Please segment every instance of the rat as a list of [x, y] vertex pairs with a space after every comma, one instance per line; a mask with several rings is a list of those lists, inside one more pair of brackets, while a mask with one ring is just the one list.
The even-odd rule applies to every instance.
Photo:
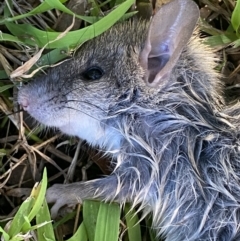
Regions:
[[111, 156], [111, 164], [114, 168], [109, 176], [93, 180], [68, 184], [55, 184], [47, 190], [47, 201], [54, 204], [51, 211], [54, 217], [63, 205], [73, 205], [88, 199], [93, 199], [110, 202], [119, 202], [122, 206], [127, 202], [143, 210], [144, 214], [152, 213], [153, 227], [158, 237], [162, 237], [167, 241], [177, 241], [210, 240], [221, 241], [240, 240], [240, 154], [239, 131], [237, 117], [239, 110], [238, 104], [227, 108], [223, 96], [223, 87], [220, 80], [221, 76], [215, 69], [219, 60], [212, 50], [203, 44], [196, 27], [199, 16], [199, 9], [192, 0], [174, 0], [162, 6], [150, 21], [128, 21], [119, 23], [103, 34], [83, 44], [71, 59], [48, 71], [47, 75], [38, 76], [19, 90], [18, 101], [25, 111], [45, 126], [57, 128], [65, 134], [76, 136], [87, 141], [90, 145], [95, 146]]

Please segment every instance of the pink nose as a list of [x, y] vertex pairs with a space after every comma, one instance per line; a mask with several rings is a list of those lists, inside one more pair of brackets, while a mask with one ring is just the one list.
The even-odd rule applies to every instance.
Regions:
[[29, 106], [29, 100], [26, 98], [22, 98], [19, 100], [19, 104], [24, 108], [22, 109], [27, 110]]

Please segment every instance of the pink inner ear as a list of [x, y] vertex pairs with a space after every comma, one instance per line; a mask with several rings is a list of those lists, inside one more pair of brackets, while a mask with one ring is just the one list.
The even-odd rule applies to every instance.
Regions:
[[149, 86], [155, 87], [167, 80], [177, 62], [184, 47], [189, 40], [193, 32], [199, 16], [199, 10], [196, 4], [191, 0], [174, 0], [162, 6], [153, 18], [149, 27], [148, 36], [143, 49], [140, 55], [139, 61], [141, 66], [145, 69], [145, 75], [144, 79]]
[[167, 54], [162, 54], [164, 55], [153, 57], [148, 59], [148, 82], [151, 83], [153, 82], [157, 74], [163, 69], [169, 60], [170, 58], [171, 57]]

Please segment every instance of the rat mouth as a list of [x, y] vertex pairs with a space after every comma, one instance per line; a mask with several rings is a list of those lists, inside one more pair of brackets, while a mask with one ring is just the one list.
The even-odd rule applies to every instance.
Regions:
[[29, 114], [39, 122], [44, 125], [50, 127], [55, 127], [60, 128], [64, 126], [71, 125], [71, 119], [69, 116], [70, 114], [65, 111], [59, 111], [54, 108], [49, 108], [49, 105], [48, 108], [41, 107], [28, 112]]
[[21, 101], [19, 101], [19, 102], [23, 109], [25, 111], [32, 117], [36, 120], [42, 124], [46, 126], [53, 127], [59, 127], [63, 125], [63, 119], [59, 112], [57, 112], [48, 107], [46, 108], [45, 109], [45, 105], [36, 105], [36, 106], [32, 103], [30, 104], [25, 100]]

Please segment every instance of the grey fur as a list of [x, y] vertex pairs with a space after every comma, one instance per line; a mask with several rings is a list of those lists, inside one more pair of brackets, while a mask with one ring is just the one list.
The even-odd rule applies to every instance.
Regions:
[[[158, 236], [164, 237], [166, 241], [198, 240], [205, 241], [233, 241], [240, 240], [239, 224], [240, 220], [240, 171], [240, 149], [237, 117], [239, 105], [232, 106], [225, 111], [219, 75], [213, 70], [217, 59], [207, 47], [202, 45], [196, 33], [184, 49], [177, 64], [172, 71], [169, 81], [155, 89], [146, 86], [143, 80], [144, 71], [139, 64], [138, 59], [146, 38], [148, 23], [135, 21], [116, 25], [111, 30], [82, 46], [74, 58], [49, 71], [48, 75], [40, 77], [21, 89], [19, 93], [19, 103], [28, 105], [26, 110], [42, 124], [57, 127], [65, 133], [87, 139], [90, 144], [98, 146], [113, 156], [112, 162], [115, 169], [111, 175], [102, 179], [65, 185], [55, 185], [49, 189], [47, 197], [50, 202], [56, 202], [51, 213], [56, 214], [59, 208], [65, 204], [73, 204], [91, 198], [109, 201], [115, 200], [123, 204], [127, 202], [137, 205], [147, 213], [151, 212], [153, 216], [153, 226]], [[80, 73], [93, 64], [101, 67], [106, 74], [99, 80], [85, 82], [81, 80]]]

